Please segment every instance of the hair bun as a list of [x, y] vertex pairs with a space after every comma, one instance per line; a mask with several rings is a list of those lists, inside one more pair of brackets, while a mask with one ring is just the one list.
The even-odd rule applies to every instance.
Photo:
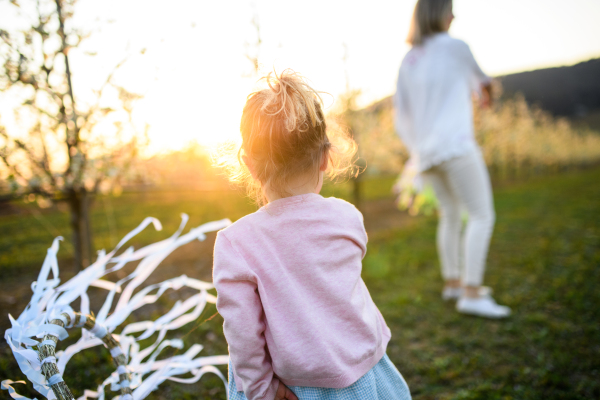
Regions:
[[[308, 130], [308, 125], [314, 127], [322, 123], [324, 119], [320, 107], [322, 104], [322, 100], [318, 92], [308, 85], [304, 77], [290, 69], [286, 69], [279, 75], [275, 72], [271, 72], [263, 78], [266, 82], [269, 88], [268, 92], [270, 95], [265, 100], [261, 108], [264, 113], [271, 116], [276, 116], [280, 114], [285, 121], [284, 126], [288, 132], [293, 132], [297, 130], [304, 131]], [[307, 126], [303, 130], [303, 124]]]

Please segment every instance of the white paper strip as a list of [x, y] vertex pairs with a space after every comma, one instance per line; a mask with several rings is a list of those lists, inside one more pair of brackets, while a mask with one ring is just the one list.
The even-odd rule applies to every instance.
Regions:
[[[23, 312], [16, 319], [9, 315], [11, 326], [5, 333], [5, 338], [21, 370], [42, 396], [50, 399], [55, 398], [48, 382], [40, 371], [41, 365], [36, 348], [44, 334], [51, 334], [63, 341], [69, 334], [63, 327], [48, 323], [53, 319], [66, 319], [59, 314], [67, 313], [71, 318], [74, 314], [70, 304], [79, 299], [82, 314], [89, 314], [90, 306], [87, 291], [91, 285], [108, 291], [96, 318], [96, 325], [92, 333], [82, 329], [82, 336], [76, 343], [63, 350], [57, 345], [57, 366], [62, 376], [68, 362], [74, 354], [103, 343], [94, 333], [101, 336], [110, 331], [119, 342], [119, 350], [114, 350], [114, 355], [122, 351], [128, 360], [127, 369], [131, 375], [130, 387], [134, 389], [133, 399], [142, 399], [167, 379], [183, 383], [194, 383], [205, 373], [214, 373], [220, 377], [227, 387], [226, 380], [215, 365], [227, 365], [229, 356], [196, 357], [203, 347], [198, 344], [193, 345], [183, 354], [159, 360], [160, 352], [167, 347], [183, 348], [183, 341], [165, 339], [168, 332], [179, 328], [199, 318], [207, 303], [216, 303], [215, 295], [206, 292], [214, 288], [212, 284], [182, 275], [156, 284], [144, 286], [145, 281], [167, 256], [181, 246], [195, 240], [204, 240], [206, 233], [224, 228], [232, 222], [226, 219], [205, 224], [182, 235], [188, 216], [182, 213], [182, 222], [177, 230], [171, 237], [137, 250], [129, 248], [116, 257], [116, 252], [132, 238], [152, 223], [157, 230], [163, 229], [160, 222], [153, 218], [147, 218], [137, 227], [125, 236], [111, 253], [100, 252], [94, 263], [60, 286], [59, 271], [57, 259], [60, 237], [55, 239], [49, 249], [37, 279], [31, 286], [33, 292], [31, 300]], [[132, 312], [147, 304], [155, 303], [167, 289], [177, 290], [183, 287], [188, 287], [197, 291], [184, 300], [176, 302], [168, 312], [154, 321], [143, 321], [121, 326]], [[104, 399], [104, 388], [109, 384], [113, 390], [119, 390], [119, 374], [115, 371], [94, 391], [85, 389], [81, 399], [91, 398]], [[139, 264], [132, 273], [117, 282], [102, 279], [106, 274], [122, 269], [127, 263], [140, 260]], [[25, 382], [2, 381], [2, 389], [8, 390], [11, 398], [29, 400], [16, 392], [11, 384]], [[141, 348], [137, 341], [157, 334], [156, 342], [146, 348]], [[176, 376], [189, 373], [193, 376], [183, 379]], [[116, 295], [119, 300], [109, 316]], [[64, 376], [65, 382], [69, 385], [69, 376]], [[81, 327], [85, 321], [81, 320], [76, 326]]]

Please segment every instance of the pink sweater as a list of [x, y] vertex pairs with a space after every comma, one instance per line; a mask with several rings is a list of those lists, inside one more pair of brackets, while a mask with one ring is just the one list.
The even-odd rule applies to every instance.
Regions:
[[349, 386], [376, 365], [384, 354], [391, 334], [361, 278], [362, 259], [366, 252], [367, 237], [361, 213], [352, 205], [337, 198], [324, 198], [316, 193], [278, 199], [219, 232], [215, 244], [214, 267], [214, 283], [218, 293], [217, 308], [224, 319], [224, 333], [228, 343], [237, 388], [244, 391], [249, 400], [273, 399], [280, 379], [285, 385], [338, 388]]

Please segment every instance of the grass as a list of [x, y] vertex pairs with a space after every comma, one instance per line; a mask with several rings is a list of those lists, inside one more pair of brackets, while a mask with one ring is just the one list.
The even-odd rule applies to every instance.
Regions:
[[497, 301], [513, 308], [514, 316], [505, 321], [490, 321], [457, 315], [452, 304], [441, 303], [439, 295], [441, 285], [434, 246], [436, 218], [423, 218], [420, 223], [408, 228], [371, 237], [369, 252], [364, 264], [365, 280], [395, 336], [387, 352], [406, 378], [416, 399], [591, 399], [600, 397], [600, 297], [597, 287], [600, 276], [600, 187], [597, 183], [600, 175], [596, 170], [548, 178], [497, 190], [495, 196], [498, 219], [488, 261], [487, 283], [495, 288]]
[[[112, 196], [98, 197], [93, 204], [91, 215], [94, 245], [96, 249], [112, 249], [122, 237], [140, 223], [147, 216], [157, 217], [163, 225], [163, 232], [174, 232], [180, 224], [180, 213], [186, 213], [191, 217], [187, 227], [197, 226], [205, 222], [224, 218], [237, 219], [256, 210], [256, 205], [238, 191], [205, 192], [193, 191], [181, 191], [177, 192], [145, 192], [125, 193], [117, 197]], [[56, 236], [64, 236], [58, 256], [69, 269], [73, 255], [68, 211], [64, 204], [59, 204], [53, 208], [41, 210], [32, 203], [17, 202], [10, 207], [14, 211], [8, 215], [0, 215], [0, 277], [4, 279], [37, 273], [45, 256], [48, 247]], [[389, 195], [392, 178], [381, 178], [365, 182], [366, 198], [375, 198]], [[327, 186], [322, 193], [327, 196], [333, 196], [350, 199], [350, 186], [348, 182], [340, 184]], [[137, 247], [164, 238], [164, 234], [148, 229], [135, 238], [132, 244]]]
[[[111, 250], [121, 238], [148, 216], [156, 217], [163, 223], [163, 232], [174, 232], [181, 221], [180, 214], [184, 212], [191, 216], [187, 226], [197, 226], [205, 222], [228, 217], [234, 220], [254, 210], [254, 206], [237, 192], [210, 192], [183, 191], [179, 192], [155, 192], [127, 193], [117, 197], [110, 196], [97, 198], [93, 205], [91, 216], [93, 230], [94, 248]], [[19, 213], [0, 217], [0, 274], [5, 275], [18, 275], [38, 269], [53, 238], [60, 235], [65, 238], [58, 257], [67, 260], [72, 258], [71, 237], [68, 212], [59, 204], [57, 209], [41, 210], [31, 204], [17, 204]], [[166, 235], [148, 229], [134, 239], [132, 244], [137, 246], [161, 239]]]
[[[400, 227], [372, 232], [363, 271], [364, 280], [393, 333], [387, 352], [407, 381], [415, 399], [600, 399], [600, 293], [597, 289], [600, 276], [600, 169], [589, 170], [533, 179], [526, 182], [503, 186], [495, 190], [497, 221], [489, 256], [486, 283], [494, 288], [497, 301], [512, 307], [515, 315], [501, 322], [458, 315], [451, 304], [440, 300], [441, 281], [434, 243], [436, 217], [417, 217]], [[163, 233], [149, 232], [137, 239], [138, 245], [163, 238], [175, 229], [179, 222], [177, 215], [184, 210], [191, 215], [190, 227], [226, 216], [235, 219], [255, 209], [236, 192], [226, 194], [171, 193], [167, 194], [130, 194], [111, 200], [116, 228], [112, 235], [118, 238], [149, 214], [160, 218], [166, 227]], [[27, 286], [33, 280], [52, 236], [35, 217], [25, 214], [0, 217], [2, 237], [0, 269], [4, 293], [10, 292], [8, 285]], [[69, 363], [65, 377], [77, 398], [86, 387], [92, 389], [113, 371], [106, 348], [83, 351]], [[217, 311], [210, 305], [199, 320], [174, 333], [171, 337], [183, 337], [187, 349], [193, 343], [204, 344], [203, 355], [226, 354], [227, 348], [222, 333], [222, 318], [218, 315], [207, 321]], [[191, 385], [165, 383], [149, 398], [206, 399], [224, 399], [224, 390], [218, 377], [207, 375], [199, 383]], [[97, 247], [109, 247], [111, 234], [105, 213], [98, 203], [94, 214]], [[23, 379], [8, 348], [0, 347], [0, 379]], [[390, 183], [388, 179], [368, 181], [365, 185], [366, 198], [387, 196]], [[156, 317], [174, 302], [177, 293], [167, 293], [165, 299], [146, 313]], [[54, 211], [43, 215], [57, 230], [66, 228], [66, 219]], [[182, 263], [189, 276], [208, 276], [209, 268]], [[348, 198], [348, 186], [343, 185], [327, 191]], [[34, 396], [33, 390], [17, 385], [22, 394]], [[13, 315], [22, 310], [8, 306]], [[16, 254], [31, 252], [15, 259]]]

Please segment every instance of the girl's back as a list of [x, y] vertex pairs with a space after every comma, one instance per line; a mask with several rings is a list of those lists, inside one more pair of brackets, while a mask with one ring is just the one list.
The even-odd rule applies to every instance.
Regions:
[[[316, 193], [280, 199], [270, 203], [255, 213], [243, 218], [219, 234], [215, 248], [215, 285], [219, 288], [218, 306], [225, 319], [224, 329], [228, 338], [239, 337], [240, 344], [233, 348], [230, 340], [232, 358], [237, 353], [246, 357], [253, 349], [243, 344], [249, 340], [259, 340], [263, 329], [267, 347], [277, 351], [270, 351], [274, 373], [287, 385], [338, 387], [348, 386], [369, 370], [384, 354], [390, 333], [361, 279], [361, 263], [365, 253], [367, 238], [361, 215], [354, 206], [342, 200], [331, 198], [326, 199]], [[264, 312], [264, 320], [250, 319], [247, 306], [248, 294], [256, 291], [254, 313]]]

